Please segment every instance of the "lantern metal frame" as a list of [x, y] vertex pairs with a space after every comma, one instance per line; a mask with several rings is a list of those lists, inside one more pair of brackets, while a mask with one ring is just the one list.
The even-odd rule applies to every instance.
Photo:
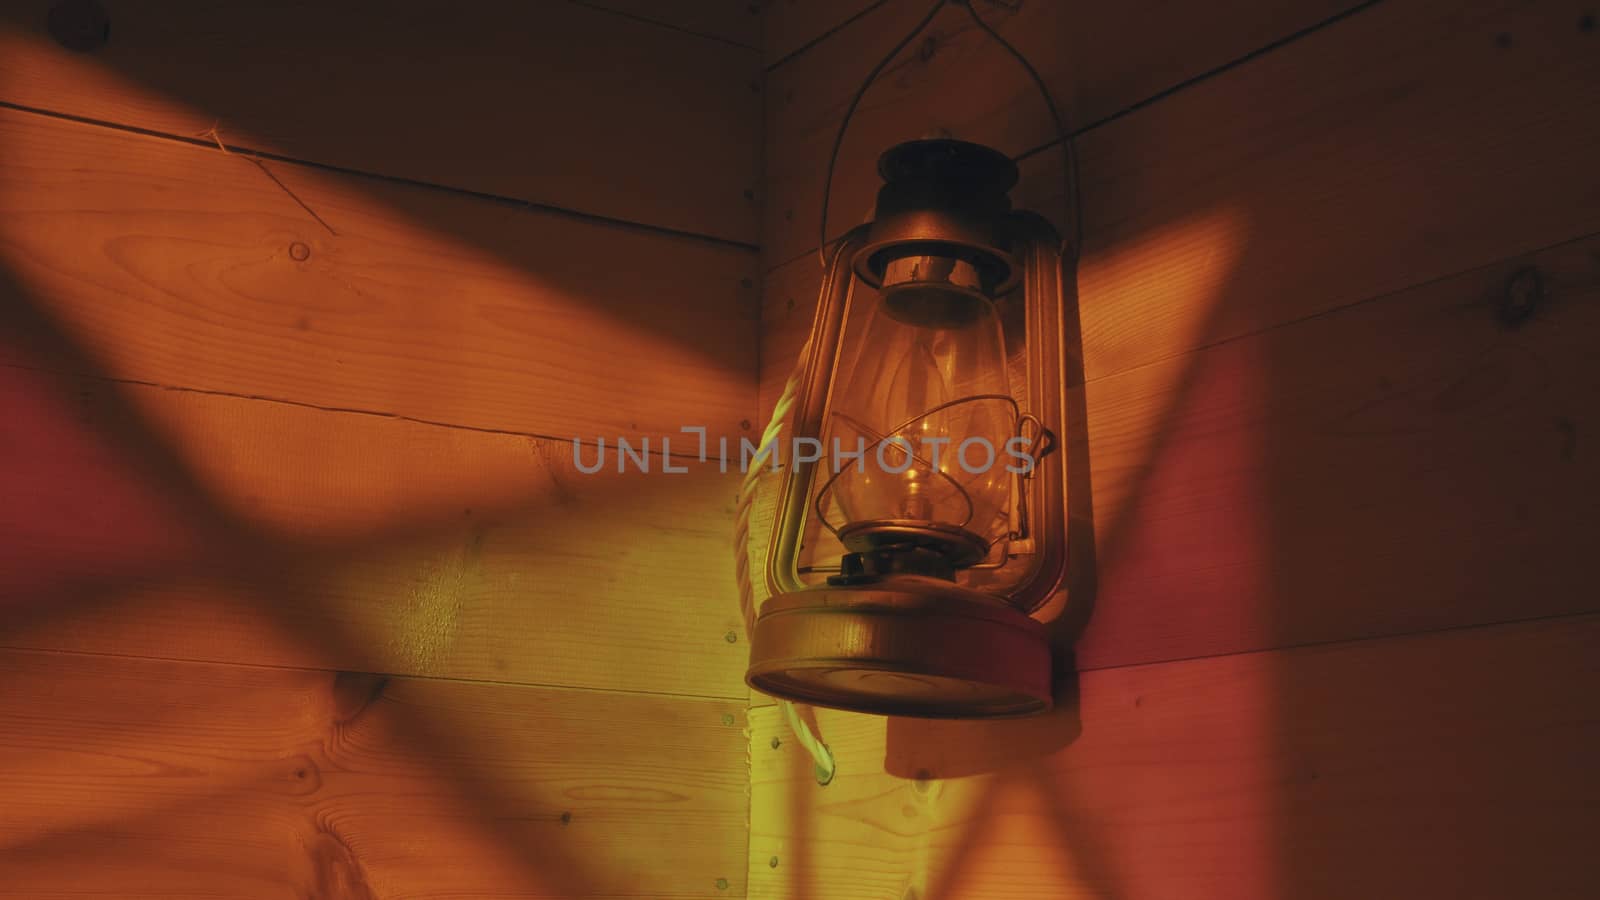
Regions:
[[[936, 203], [899, 222], [885, 222], [881, 195], [878, 220], [852, 228], [832, 249], [821, 285], [806, 357], [799, 368], [792, 423], [795, 438], [824, 438], [857, 285], [879, 288], [872, 256], [883, 251], [886, 226], [903, 242], [966, 246], [1000, 255], [1008, 271], [988, 289], [994, 299], [1022, 292], [1027, 411], [1018, 410], [1018, 430], [1032, 422], [1036, 436], [1033, 470], [1014, 480], [1009, 531], [975, 568], [1014, 572], [1013, 587], [1003, 596], [913, 572], [880, 584], [836, 575], [829, 586], [808, 584], [801, 575], [800, 554], [809, 514], [819, 515], [827, 484], [817, 486], [817, 463], [802, 457], [785, 466], [764, 573], [772, 598], [761, 609], [746, 680], [756, 689], [808, 703], [883, 714], [944, 718], [1021, 716], [1050, 709], [1052, 677], [1048, 632], [1032, 615], [1063, 591], [1067, 572], [1066, 453], [1053, 453], [1055, 435], [1066, 433], [1063, 282], [1068, 254], [1053, 224], [1028, 211], [1002, 211], [990, 218], [991, 233], [973, 236], [959, 217], [941, 216]], [[906, 697], [851, 698], [782, 677], [795, 665], [881, 673], [882, 677], [915, 680]], [[958, 694], [973, 684], [1000, 690], [1001, 694], [963, 703]], [[834, 570], [809, 566], [807, 574]]]

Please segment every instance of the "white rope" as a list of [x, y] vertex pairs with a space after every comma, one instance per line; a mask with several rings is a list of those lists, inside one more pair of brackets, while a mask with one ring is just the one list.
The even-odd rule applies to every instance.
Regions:
[[[736, 509], [735, 544], [735, 571], [739, 592], [739, 599], [747, 640], [753, 637], [756, 619], [754, 588], [750, 572], [748, 547], [750, 520], [762, 467], [759, 456], [745, 473], [740, 487]], [[818, 782], [825, 784], [832, 780], [835, 771], [835, 762], [831, 753], [800, 715], [796, 705], [786, 700], [780, 700], [785, 717], [796, 740], [811, 756], [815, 764]], [[759, 447], [775, 449], [797, 394], [803, 364], [809, 354], [810, 344], [808, 339], [763, 432]]]

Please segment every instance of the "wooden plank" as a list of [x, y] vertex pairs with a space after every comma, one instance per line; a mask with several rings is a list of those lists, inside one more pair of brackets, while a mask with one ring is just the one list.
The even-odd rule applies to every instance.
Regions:
[[[978, 3], [979, 13], [1039, 69], [1070, 128], [1088, 126], [1296, 32], [1359, 5], [1355, 0], [1326, 0], [1282, 5], [1243, 0], [1200, 5], [1162, 0], [1118, 4]], [[841, 149], [830, 208], [830, 236], [839, 234], [869, 211], [877, 188], [876, 156], [894, 143], [942, 131], [1018, 155], [1054, 139], [1054, 126], [1032, 82], [1016, 61], [972, 24], [964, 11], [952, 4], [883, 73], [862, 101]], [[766, 195], [762, 245], [769, 268], [813, 251], [817, 242], [819, 208], [828, 156], [848, 101], [875, 62], [928, 11], [924, 0], [896, 0], [876, 7], [768, 74], [765, 173]], [[1194, 134], [1163, 134], [1144, 155], [1161, 154], [1161, 167], [1182, 173]], [[806, 5], [806, 20], [842, 22], [840, 4]], [[768, 12], [768, 28], [780, 28], [798, 12], [780, 2]], [[1243, 142], [1251, 133], [1219, 128]], [[1223, 122], [1243, 111], [1230, 109]]]
[[1586, 897], [1600, 890], [1590, 844], [1600, 821], [1600, 781], [1592, 764], [1600, 742], [1591, 700], [1600, 683], [1600, 616], [1090, 672], [1082, 675], [1078, 707], [1040, 718], [991, 723], [935, 723], [821, 712], [821, 732], [840, 764], [834, 783], [820, 788], [774, 707], [751, 711], [752, 812], [749, 897], [823, 897], [852, 900], [1118, 897], [1334, 898], [1373, 893], [1399, 897]]
[[658, 23], [699, 35], [713, 37], [758, 50], [761, 45], [761, 8], [757, 0], [677, 0], [671, 3], [662, 3], [657, 0], [573, 0], [579, 3]]
[[111, 27], [109, 41], [91, 56], [64, 49], [48, 35], [43, 3], [8, 4], [0, 34], [0, 76], [8, 102], [182, 135], [198, 135], [216, 127], [229, 143], [335, 166], [470, 190], [751, 243], [757, 232], [757, 204], [746, 194], [759, 187], [759, 52], [578, 4], [501, 2], [466, 10], [439, 2], [372, 4], [179, 2], [156, 5], [106, 1]]
[[673, 434], [684, 425], [705, 425], [715, 434], [741, 434], [755, 362], [754, 256], [742, 250], [500, 205], [443, 193], [268, 163], [272, 176], [236, 154], [0, 109], [0, 259], [20, 287], [0, 300], [39, 308], [112, 375], [128, 379], [561, 438]]
[[[1104, 379], [1087, 386], [1100, 595], [1079, 652], [1084, 666], [1116, 665], [1600, 609], [1588, 577], [1600, 508], [1600, 467], [1580, 442], [1600, 409], [1600, 374], [1588, 336], [1600, 332], [1600, 240], [1590, 238]], [[1539, 272], [1548, 293], [1529, 321], [1514, 329], [1501, 324], [1495, 311], [1515, 273], [1530, 268]]]
[[[1098, 130], [1081, 141], [1087, 246], [1078, 278], [1086, 372], [1091, 379], [1397, 290], [1600, 230], [1600, 184], [1588, 162], [1600, 154], [1600, 66], [1593, 33], [1581, 30], [1568, 5], [1551, 0], [1487, 1], [1465, 12], [1459, 3], [1419, 0], [1375, 7]], [[1060, 208], [1059, 153], [1041, 153], [1029, 161], [1019, 195], [1042, 211]]]
[[435, 898], [469, 896], [592, 897], [714, 897], [719, 877], [741, 890], [747, 804], [742, 708], [738, 702], [372, 677], [340, 673], [4, 651], [0, 663], [7, 689], [0, 698], [0, 759], [12, 776], [0, 829], [0, 874], [9, 893], [31, 897], [286, 897]]
[[[1596, 610], [1588, 574], [1600, 499], [1600, 470], [1582, 447], [1600, 404], [1600, 376], [1588, 338], [1600, 329], [1600, 238], [1592, 237], [1499, 262], [1433, 283], [1092, 381], [1086, 388], [1099, 592], [1077, 653], [1081, 667], [1111, 666]], [[1537, 270], [1546, 296], [1520, 328], [1503, 325], [1497, 311], [1516, 272]], [[758, 519], [753, 530], [762, 548], [771, 522]], [[769, 285], [770, 318], [785, 281]], [[768, 346], [797, 333], [786, 327]], [[773, 368], [768, 385], [786, 375]]]
[[[83, 380], [55, 382], [38, 373], [4, 369], [4, 478], [0, 480], [0, 607], [6, 617], [0, 645], [174, 658], [341, 669], [743, 698], [745, 656], [729, 551], [736, 476], [704, 466], [682, 475], [614, 471], [584, 474], [574, 467], [572, 445], [260, 401]], [[169, 467], [118, 423], [131, 408], [176, 457]], [[199, 501], [187, 502], [175, 471], [189, 474]]]

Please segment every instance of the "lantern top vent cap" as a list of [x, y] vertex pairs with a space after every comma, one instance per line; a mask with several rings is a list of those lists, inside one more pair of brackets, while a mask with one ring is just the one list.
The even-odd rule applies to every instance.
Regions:
[[1008, 254], [1005, 220], [1010, 211], [1009, 189], [1018, 181], [1018, 169], [1011, 159], [996, 149], [969, 142], [941, 138], [909, 141], [893, 147], [880, 156], [879, 170], [884, 182], [879, 190], [866, 244], [858, 250], [852, 262], [857, 278], [875, 289], [883, 287], [890, 263], [906, 257], [940, 258], [966, 263], [978, 272], [977, 292], [993, 299], [1014, 288], [1018, 265]]
[[979, 190], [1005, 193], [1018, 182], [1019, 171], [1015, 163], [1004, 153], [981, 144], [945, 138], [907, 141], [890, 148], [881, 155], [878, 162], [879, 175], [887, 182], [931, 180], [964, 182]]

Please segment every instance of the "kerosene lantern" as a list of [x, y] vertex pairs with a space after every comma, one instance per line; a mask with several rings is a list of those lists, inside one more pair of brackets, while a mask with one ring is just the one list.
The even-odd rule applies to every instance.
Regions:
[[[1044, 626], [1030, 615], [1062, 589], [1065, 567], [1064, 454], [1050, 453], [1062, 428], [1062, 241], [1044, 217], [1012, 209], [1008, 194], [1019, 176], [1012, 159], [986, 146], [949, 139], [928, 139], [893, 146], [878, 161], [883, 182], [871, 221], [847, 233], [830, 256], [795, 397], [793, 434], [821, 441], [821, 460], [796, 455], [784, 472], [765, 575], [772, 597], [762, 606], [753, 635], [747, 682], [767, 694], [809, 704], [891, 715], [969, 718], [1027, 715], [1051, 707], [1051, 649]], [[807, 533], [829, 535], [843, 550], [836, 569], [800, 564]], [[1014, 323], [1009, 350], [1002, 316]]]

